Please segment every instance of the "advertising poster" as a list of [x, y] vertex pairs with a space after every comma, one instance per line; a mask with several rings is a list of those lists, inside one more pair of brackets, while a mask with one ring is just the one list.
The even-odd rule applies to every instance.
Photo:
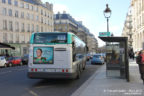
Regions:
[[54, 58], [53, 54], [54, 56], [53, 51], [53, 47], [34, 47], [33, 52], [34, 53], [33, 56], [33, 64], [53, 64], [53, 56]]

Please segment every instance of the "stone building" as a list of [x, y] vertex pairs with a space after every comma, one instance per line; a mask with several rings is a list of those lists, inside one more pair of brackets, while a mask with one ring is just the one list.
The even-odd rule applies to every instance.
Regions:
[[28, 52], [28, 46], [31, 34], [34, 32], [50, 32], [54, 31], [53, 16], [53, 5], [47, 2], [44, 4], [40, 1], [42, 0], [0, 0], [0, 38], [0, 42], [5, 43], [12, 45], [16, 47], [16, 50], [12, 52], [11, 53], [15, 55], [20, 55], [27, 54]]

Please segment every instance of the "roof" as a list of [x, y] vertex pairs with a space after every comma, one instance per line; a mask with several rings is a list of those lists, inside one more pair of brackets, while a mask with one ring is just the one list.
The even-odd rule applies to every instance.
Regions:
[[28, 3], [29, 3], [42, 6], [42, 7], [47, 8], [46, 5], [41, 2], [41, 0], [22, 0], [24, 1]]
[[4, 43], [0, 43], [0, 49], [10, 49], [8, 48], [13, 49], [14, 49], [16, 48]]
[[34, 0], [23, 0], [23, 1], [33, 4], [41, 4], [39, 3]]
[[127, 37], [98, 37], [105, 42], [116, 42], [127, 41]]

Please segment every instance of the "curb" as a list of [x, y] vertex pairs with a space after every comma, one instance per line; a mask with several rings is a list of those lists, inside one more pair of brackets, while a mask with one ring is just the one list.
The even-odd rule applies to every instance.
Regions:
[[104, 65], [102, 65], [89, 79], [83, 84], [79, 87], [81, 88], [79, 88], [70, 96], [80, 96], [80, 95], [88, 86], [91, 82], [96, 76], [99, 72], [100, 74], [101, 69], [106, 66]]

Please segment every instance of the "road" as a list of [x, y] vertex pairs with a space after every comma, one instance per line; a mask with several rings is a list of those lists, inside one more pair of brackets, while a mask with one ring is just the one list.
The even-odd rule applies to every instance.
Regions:
[[86, 69], [82, 72], [81, 77], [79, 80], [71, 80], [55, 79], [51, 80], [35, 79], [29, 79], [27, 76], [27, 69], [28, 69], [26, 65], [22, 66], [18, 66], [5, 68], [0, 68], [0, 96], [69, 96], [79, 88], [86, 80], [90, 78], [90, 76], [102, 65], [91, 65], [89, 60], [89, 62], [87, 62]]

